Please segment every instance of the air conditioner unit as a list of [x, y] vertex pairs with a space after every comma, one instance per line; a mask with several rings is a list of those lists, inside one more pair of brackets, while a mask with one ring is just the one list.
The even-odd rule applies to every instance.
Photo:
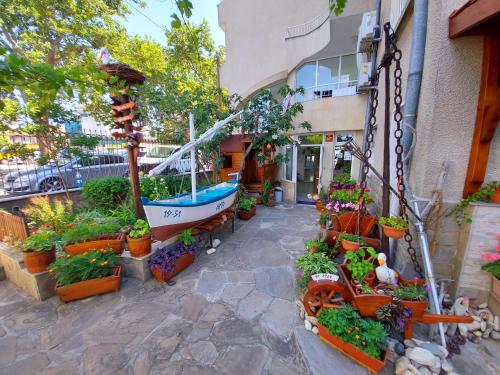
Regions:
[[370, 75], [371, 63], [369, 62], [365, 62], [358, 65], [358, 91], [362, 91], [370, 86]]
[[358, 32], [358, 39], [357, 48], [359, 53], [369, 53], [371, 50], [371, 45], [375, 35], [376, 15], [376, 11], [370, 11], [372, 12], [367, 12], [363, 14], [360, 26]]

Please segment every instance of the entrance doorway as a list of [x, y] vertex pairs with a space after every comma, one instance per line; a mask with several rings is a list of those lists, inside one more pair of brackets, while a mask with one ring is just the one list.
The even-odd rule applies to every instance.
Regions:
[[297, 152], [297, 195], [296, 195], [298, 203], [306, 203], [313, 204], [315, 200], [308, 199], [307, 194], [314, 194], [318, 193], [318, 184], [320, 183], [321, 159], [321, 145], [299, 145]]

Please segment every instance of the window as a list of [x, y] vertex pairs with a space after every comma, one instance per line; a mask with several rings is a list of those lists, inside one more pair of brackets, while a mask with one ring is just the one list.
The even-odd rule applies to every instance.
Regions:
[[336, 134], [336, 143], [335, 141], [334, 151], [333, 176], [341, 175], [346, 174], [351, 174], [352, 162], [352, 157], [349, 151], [343, 150], [343, 145], [347, 142], [354, 139], [353, 138], [352, 134]]
[[226, 169], [231, 168], [233, 167], [232, 156], [233, 155], [223, 155], [222, 168]]
[[306, 63], [297, 70], [296, 79], [296, 87], [303, 87], [305, 91], [304, 95], [297, 95], [297, 101], [302, 101], [335, 96], [353, 95], [356, 93], [356, 89], [358, 74], [358, 70], [356, 58], [356, 54], [350, 54]]
[[285, 163], [284, 164], [285, 173], [284, 174], [285, 180], [287, 180], [292, 181], [293, 161], [293, 147], [291, 146], [286, 146], [286, 152], [285, 152], [287, 159]]

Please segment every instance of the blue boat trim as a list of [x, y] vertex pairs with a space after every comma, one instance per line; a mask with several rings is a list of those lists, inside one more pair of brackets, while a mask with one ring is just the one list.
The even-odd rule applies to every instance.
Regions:
[[[238, 189], [238, 185], [231, 188], [227, 188], [227, 191], [222, 194], [213, 194], [212, 192], [208, 192], [201, 194], [213, 195], [213, 197], [209, 197], [205, 199], [192, 203], [190, 199], [186, 199], [185, 203], [173, 202], [149, 201], [148, 197], [141, 197], [142, 205], [149, 206], [153, 206], [176, 207], [196, 207], [205, 205], [213, 203], [225, 198], [235, 193]], [[187, 193], [174, 197], [177, 198], [184, 196], [190, 195], [192, 193]], [[203, 187], [200, 191], [211, 188], [209, 187]]]

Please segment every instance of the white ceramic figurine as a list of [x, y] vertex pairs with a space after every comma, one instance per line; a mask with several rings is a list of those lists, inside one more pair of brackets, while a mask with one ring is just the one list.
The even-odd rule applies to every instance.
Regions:
[[376, 269], [376, 273], [377, 279], [381, 282], [389, 284], [395, 285], [397, 284], [398, 274], [397, 272], [387, 266], [386, 261], [386, 255], [383, 253], [379, 253], [377, 258], [379, 265]]

